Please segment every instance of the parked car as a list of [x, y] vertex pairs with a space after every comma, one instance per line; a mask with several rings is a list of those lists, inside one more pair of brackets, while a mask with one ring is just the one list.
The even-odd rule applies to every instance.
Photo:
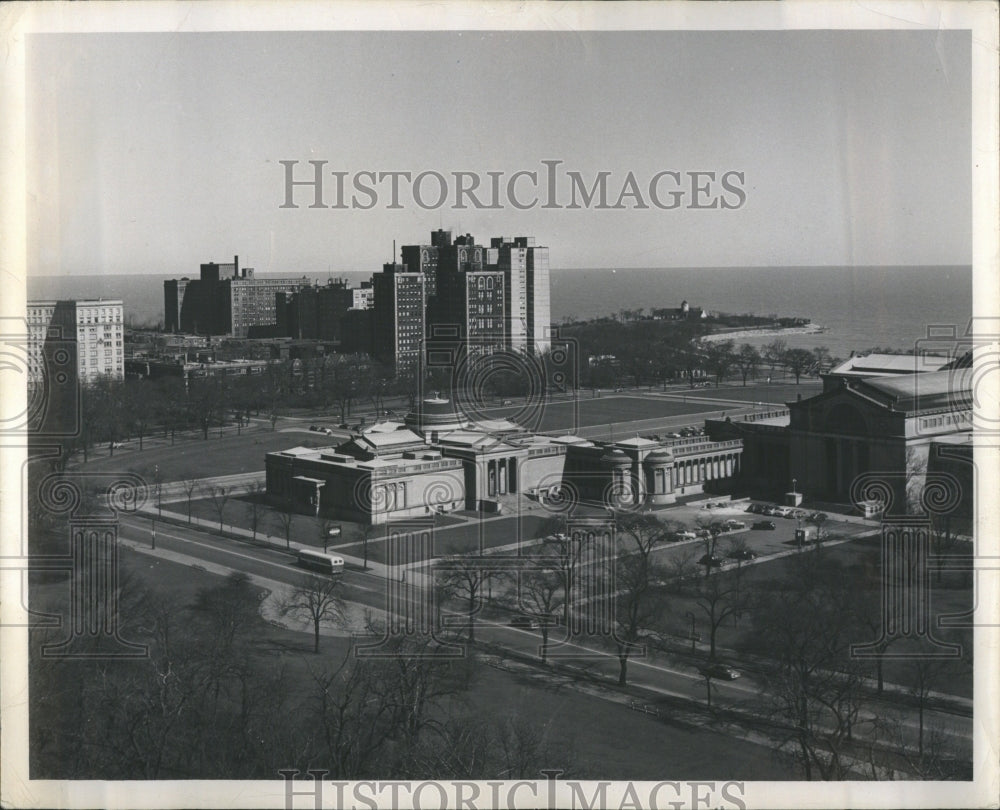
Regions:
[[695, 533], [696, 537], [700, 538], [711, 537], [711, 532], [707, 529], [701, 528], [703, 529], [698, 529]]
[[807, 521], [813, 523], [820, 523], [826, 521], [828, 518], [828, 514], [821, 512], [816, 512], [809, 514], [806, 518]]
[[724, 561], [721, 557], [711, 554], [704, 554], [699, 560], [699, 564], [708, 567], [721, 567]]
[[311, 425], [309, 428], [310, 431], [319, 431], [320, 427], [317, 425]]
[[774, 530], [776, 527], [774, 521], [765, 520], [760, 521], [753, 522], [752, 528], [755, 530]]
[[324, 429], [323, 427], [323, 432], [328, 435], [332, 435], [333, 434], [333, 430], [329, 427], [325, 427]]
[[784, 518], [792, 518], [794, 514], [794, 510], [788, 507], [779, 507], [775, 507], [775, 509], [772, 515]]
[[702, 667], [698, 670], [701, 674], [707, 677], [729, 680], [734, 680], [740, 677], [741, 673], [733, 667], [720, 663], [713, 663]]
[[680, 531], [674, 532], [673, 536], [675, 540], [679, 540], [696, 539], [697, 535], [693, 532], [688, 530], [682, 530]]
[[512, 618], [509, 622], [509, 626], [512, 627], [533, 630], [539, 628], [539, 623], [537, 619], [529, 616], [520, 615]]
[[512, 400], [508, 399], [504, 399], [502, 403], [502, 406], [511, 406], [514, 404]]
[[747, 528], [747, 523], [733, 519], [728, 519], [730, 520], [725, 521], [725, 525], [732, 531], [739, 530]]
[[112, 442], [111, 445], [112, 449], [117, 449], [125, 447], [124, 442]]
[[724, 533], [730, 530], [728, 528], [724, 523], [716, 521], [709, 526], [710, 530], [716, 533]]
[[747, 561], [756, 559], [758, 555], [757, 553], [749, 549], [744, 548], [731, 551], [727, 556], [732, 559]]

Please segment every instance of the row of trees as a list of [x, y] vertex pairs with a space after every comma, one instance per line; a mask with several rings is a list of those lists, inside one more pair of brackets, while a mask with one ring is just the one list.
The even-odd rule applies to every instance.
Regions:
[[798, 383], [802, 376], [815, 370], [829, 367], [834, 361], [826, 347], [817, 347], [811, 350], [788, 347], [786, 341], [779, 338], [759, 348], [747, 343], [737, 346], [734, 340], [705, 340], [709, 327], [696, 321], [668, 322], [644, 320], [625, 322], [604, 319], [566, 327], [563, 332], [578, 342], [581, 359], [580, 385], [584, 387], [605, 388], [631, 383], [636, 385], [663, 384], [671, 380], [686, 379], [692, 385], [698, 376], [712, 376], [717, 384], [735, 375], [741, 377], [744, 385], [767, 368], [772, 375], [779, 368], [792, 374]]
[[[626, 686], [630, 661], [644, 644], [677, 651], [678, 625], [704, 629], [708, 664], [716, 660], [719, 634], [729, 625], [742, 627], [735, 637], [742, 652], [759, 661], [761, 677], [757, 705], [762, 722], [788, 731], [779, 743], [798, 759], [804, 778], [847, 779], [866, 749], [869, 760], [883, 762], [885, 749], [895, 750], [906, 762], [898, 767], [925, 777], [946, 778], [955, 774], [944, 739], [936, 730], [926, 728], [924, 719], [931, 692], [954, 677], [968, 677], [970, 658], [943, 662], [915, 657], [895, 666], [918, 713], [916, 728], [909, 730], [905, 716], [880, 707], [873, 716], [861, 708], [883, 689], [884, 654], [902, 651], [885, 643], [868, 657], [854, 657], [851, 647], [877, 638], [882, 629], [881, 576], [874, 558], [848, 569], [821, 544], [794, 556], [780, 580], [747, 575], [745, 539], [739, 535], [729, 537], [726, 550], [735, 565], [720, 572], [716, 567], [722, 539], [717, 531], [707, 531], [701, 542], [663, 562], [659, 551], [676, 540], [679, 524], [636, 513], [616, 517], [617, 546], [614, 557], [614, 595], [606, 595], [613, 618], [613, 637], [602, 640], [618, 661], [618, 685]], [[570, 538], [554, 519], [549, 537], [527, 549], [520, 573], [508, 575], [486, 572], [481, 561], [460, 557], [448, 559], [442, 567], [439, 597], [462, 605], [469, 640], [475, 641], [475, 623], [488, 588], [496, 591], [499, 605], [537, 620], [541, 636], [540, 657], [545, 662], [552, 633], [576, 611], [585, 610], [588, 599], [576, 583], [583, 574], [591, 580], [588, 592], [593, 600], [595, 571], [580, 568], [594, 563], [583, 542]], [[708, 704], [712, 702], [713, 676], [707, 665], [703, 670]], [[587, 644], [602, 644], [600, 635], [587, 639]]]

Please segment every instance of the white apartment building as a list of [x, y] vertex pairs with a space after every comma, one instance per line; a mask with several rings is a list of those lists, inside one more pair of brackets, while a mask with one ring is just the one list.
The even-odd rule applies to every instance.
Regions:
[[46, 371], [46, 358], [50, 367], [66, 367], [74, 360], [80, 382], [90, 382], [105, 374], [118, 381], [124, 378], [124, 331], [123, 301], [98, 299], [94, 300], [64, 300], [28, 301], [27, 308], [29, 383], [41, 382]]

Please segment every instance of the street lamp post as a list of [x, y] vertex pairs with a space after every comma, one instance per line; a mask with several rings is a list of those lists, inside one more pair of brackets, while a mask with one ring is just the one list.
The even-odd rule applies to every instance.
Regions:
[[151, 549], [154, 550], [156, 549], [156, 527], [155, 518], [151, 518]]
[[154, 478], [157, 500], [158, 517], [162, 517], [162, 485], [161, 483], [158, 465], [154, 465]]

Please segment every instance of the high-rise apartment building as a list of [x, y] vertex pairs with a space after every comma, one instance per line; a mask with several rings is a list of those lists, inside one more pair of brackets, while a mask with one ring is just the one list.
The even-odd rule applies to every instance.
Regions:
[[209, 263], [201, 265], [199, 279], [168, 280], [164, 282], [164, 326], [165, 330], [212, 335], [231, 335], [235, 337], [266, 336], [277, 324], [276, 293], [291, 292], [310, 285], [310, 280], [305, 277], [293, 279], [255, 277], [253, 268], [240, 269], [238, 256], [234, 256], [234, 262], [223, 264]]
[[104, 375], [120, 381], [124, 376], [124, 335], [123, 301], [97, 299], [93, 300], [37, 300], [27, 302], [29, 384], [36, 385], [44, 382], [44, 376], [53, 363], [63, 369], [75, 367], [78, 378], [83, 382], [92, 382]]
[[383, 266], [382, 272], [373, 275], [374, 300], [373, 353], [378, 360], [394, 366], [397, 374], [407, 374], [417, 371], [424, 345], [426, 301], [426, 279], [423, 273], [408, 272], [404, 264], [390, 263]]
[[[480, 352], [495, 344], [495, 319], [502, 318], [501, 347], [509, 350], [537, 354], [547, 351], [551, 345], [551, 327], [548, 247], [537, 245], [534, 237], [492, 237], [489, 247], [477, 244], [470, 233], [453, 238], [450, 231], [432, 231], [430, 244], [403, 246], [401, 254], [408, 270], [418, 269], [426, 275], [428, 333], [433, 330], [436, 339], [443, 334], [454, 334], [458, 340], [476, 340]], [[482, 277], [484, 285], [489, 281], [495, 286], [480, 290], [478, 275], [471, 286], [460, 277], [485, 272], [495, 275]], [[493, 298], [479, 298], [479, 292], [493, 294]], [[496, 284], [497, 272], [502, 276], [501, 284]]]

